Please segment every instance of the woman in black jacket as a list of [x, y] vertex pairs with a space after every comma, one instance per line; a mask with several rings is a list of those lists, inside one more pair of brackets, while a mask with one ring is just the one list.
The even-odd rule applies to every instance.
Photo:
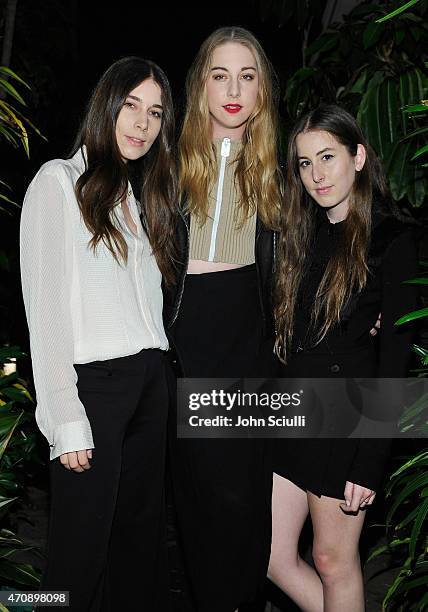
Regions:
[[[409, 361], [411, 341], [408, 330], [394, 327], [394, 322], [416, 305], [415, 289], [401, 282], [414, 276], [416, 265], [415, 236], [411, 225], [402, 222], [391, 206], [380, 164], [353, 117], [336, 105], [323, 105], [301, 118], [290, 136], [287, 159], [288, 204], [283, 210], [279, 253], [276, 316], [278, 333], [277, 352], [287, 364], [285, 375], [291, 377], [345, 378], [350, 377], [404, 377]], [[358, 543], [365, 516], [364, 508], [372, 504], [380, 483], [390, 444], [389, 440], [319, 439], [289, 439], [278, 442], [274, 461], [273, 538], [269, 575], [304, 611], [364, 611], [363, 583], [358, 551]], [[309, 510], [314, 530], [313, 556], [317, 572], [298, 556], [298, 541]], [[378, 348], [369, 332], [380, 311], [382, 322]]]
[[[176, 292], [165, 296], [165, 322], [176, 350], [181, 376], [231, 378], [274, 375], [278, 364], [273, 352], [274, 340], [271, 293], [274, 267], [275, 228], [281, 202], [280, 175], [277, 156], [276, 100], [271, 68], [262, 48], [251, 33], [241, 28], [228, 27], [217, 30], [204, 41], [189, 72], [187, 84], [187, 107], [179, 143], [180, 181], [184, 210], [178, 227], [181, 279]], [[201, 612], [232, 612], [255, 596], [265, 577], [269, 560], [271, 519], [270, 510], [272, 474], [267, 441], [251, 439], [177, 439], [175, 430], [171, 437], [171, 469], [179, 527], [196, 611]]]

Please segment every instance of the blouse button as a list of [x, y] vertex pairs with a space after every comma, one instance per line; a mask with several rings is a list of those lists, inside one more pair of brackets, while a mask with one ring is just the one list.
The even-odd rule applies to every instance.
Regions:
[[338, 373], [340, 370], [340, 366], [337, 364], [335, 364], [330, 367], [330, 371], [333, 373]]

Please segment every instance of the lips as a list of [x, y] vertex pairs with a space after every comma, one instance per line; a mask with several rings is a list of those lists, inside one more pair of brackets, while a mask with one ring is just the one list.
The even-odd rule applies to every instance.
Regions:
[[130, 144], [137, 147], [142, 147], [146, 141], [141, 139], [129, 136], [126, 136], [126, 138], [129, 144]]
[[237, 113], [242, 109], [242, 106], [238, 104], [227, 104], [229, 105], [224, 105], [223, 107], [227, 112], [232, 114]]
[[325, 195], [329, 194], [332, 188], [332, 186], [328, 186], [326, 187], [318, 188], [315, 190], [318, 195]]

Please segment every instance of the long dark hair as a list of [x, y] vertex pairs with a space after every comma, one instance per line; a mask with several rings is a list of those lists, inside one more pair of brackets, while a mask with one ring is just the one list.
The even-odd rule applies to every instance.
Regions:
[[390, 200], [384, 173], [379, 160], [367, 141], [353, 116], [339, 106], [332, 104], [323, 104], [302, 117], [292, 129], [288, 142], [286, 165], [286, 198], [282, 208], [280, 224], [281, 230], [275, 312], [278, 333], [276, 347], [277, 355], [285, 362], [292, 338], [296, 300], [308, 252], [314, 242], [315, 216], [319, 207], [303, 186], [299, 172], [296, 139], [300, 133], [314, 130], [327, 132], [346, 148], [351, 156], [356, 156], [358, 143], [366, 148], [366, 161], [361, 171], [357, 172], [349, 202], [349, 210], [343, 225], [343, 235], [336, 252], [329, 262], [316, 294], [312, 318], [318, 329], [317, 342], [321, 341], [332, 326], [340, 320], [341, 310], [354, 291], [359, 291], [365, 286], [368, 271], [367, 256], [371, 233], [372, 211], [374, 199], [386, 209]]
[[[103, 242], [119, 263], [127, 261], [127, 246], [122, 234], [113, 223], [111, 214], [117, 202], [126, 192], [128, 180], [139, 186], [144, 225], [156, 260], [167, 284], [174, 280], [174, 239], [173, 241], [177, 192], [174, 148], [174, 114], [170, 87], [166, 75], [154, 62], [137, 57], [126, 57], [117, 61], [109, 67], [99, 80], [88, 103], [87, 110], [73, 148], [74, 152], [84, 145], [86, 149], [86, 169], [77, 181], [76, 194], [83, 220], [92, 235], [90, 246], [95, 251], [99, 241]], [[160, 133], [147, 154], [136, 161], [123, 162], [117, 142], [115, 131], [118, 116], [129, 93], [143, 81], [151, 77], [160, 88], [163, 111]]]

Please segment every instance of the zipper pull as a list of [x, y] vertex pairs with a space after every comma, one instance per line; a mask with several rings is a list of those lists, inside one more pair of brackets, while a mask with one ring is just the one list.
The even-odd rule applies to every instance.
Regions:
[[222, 142], [221, 151], [221, 156], [223, 157], [227, 157], [230, 155], [231, 139], [227, 137], [225, 137]]

